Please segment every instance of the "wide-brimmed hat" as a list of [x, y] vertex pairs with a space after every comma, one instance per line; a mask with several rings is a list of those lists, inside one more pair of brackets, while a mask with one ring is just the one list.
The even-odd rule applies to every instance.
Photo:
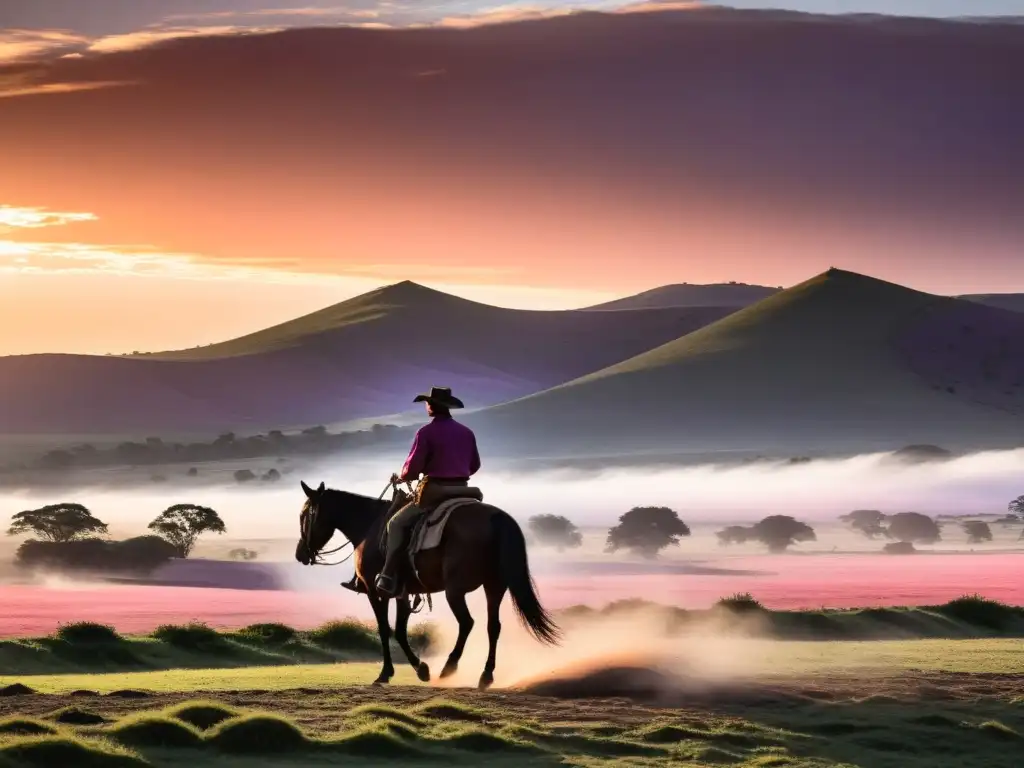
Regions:
[[464, 403], [453, 395], [449, 387], [442, 387], [432, 386], [429, 393], [423, 393], [416, 396], [413, 402], [416, 403], [425, 401], [435, 405], [450, 409], [455, 409], [464, 408]]

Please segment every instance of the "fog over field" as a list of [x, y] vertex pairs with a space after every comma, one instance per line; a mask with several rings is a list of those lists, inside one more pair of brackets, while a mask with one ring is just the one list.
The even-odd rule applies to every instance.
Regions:
[[[485, 467], [475, 480], [489, 501], [522, 521], [538, 513], [564, 514], [579, 526], [607, 526], [632, 507], [649, 505], [673, 507], [688, 524], [711, 524], [758, 519], [768, 514], [789, 514], [810, 522], [831, 520], [854, 509], [878, 509], [884, 512], [917, 511], [928, 514], [1004, 514], [1008, 501], [1024, 493], [1024, 450], [979, 453], [945, 461], [906, 464], [884, 454], [793, 464], [764, 462], [738, 466], [701, 466], [651, 469], [637, 468], [598, 471], [506, 472]], [[302, 499], [299, 479], [377, 497], [402, 458], [396, 455], [394, 463], [326, 460], [297, 469], [270, 487], [226, 487], [161, 485], [159, 490], [113, 491], [86, 489], [0, 495], [0, 520], [19, 511], [63, 500], [83, 503], [111, 527], [111, 535], [137, 535], [154, 516], [171, 504], [186, 502], [211, 506], [223, 516], [231, 539], [294, 538]]]

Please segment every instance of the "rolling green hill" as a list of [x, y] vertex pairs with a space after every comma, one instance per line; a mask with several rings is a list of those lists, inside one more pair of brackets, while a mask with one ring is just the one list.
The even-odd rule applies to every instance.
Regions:
[[617, 454], [644, 451], [852, 451], [892, 449], [915, 443], [932, 443], [954, 448], [1024, 445], [1024, 418], [956, 393], [953, 385], [921, 375], [910, 362], [905, 343], [953, 312], [985, 312], [990, 335], [1004, 331], [993, 328], [993, 312], [1018, 337], [1024, 337], [1014, 314], [924, 293], [849, 272], [833, 270], [774, 295], [706, 327], [630, 359], [546, 391], [477, 413], [468, 421], [504, 451], [538, 456]]

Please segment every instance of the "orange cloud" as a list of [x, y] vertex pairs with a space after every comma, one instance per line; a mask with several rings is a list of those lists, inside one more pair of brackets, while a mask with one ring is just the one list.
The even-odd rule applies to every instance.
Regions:
[[176, 39], [212, 36], [216, 37], [237, 35], [258, 34], [280, 31], [280, 27], [202, 26], [194, 27], [152, 28], [125, 34], [113, 35], [97, 39], [90, 44], [88, 50], [95, 53], [110, 53], [136, 50]]
[[64, 49], [80, 47], [88, 42], [87, 38], [64, 30], [40, 30], [0, 29], [0, 64], [37, 58]]
[[56, 212], [37, 207], [18, 207], [7, 205], [0, 205], [0, 232], [6, 232], [18, 228], [33, 229], [67, 224], [72, 222], [93, 221], [98, 220], [94, 214], [86, 212]]

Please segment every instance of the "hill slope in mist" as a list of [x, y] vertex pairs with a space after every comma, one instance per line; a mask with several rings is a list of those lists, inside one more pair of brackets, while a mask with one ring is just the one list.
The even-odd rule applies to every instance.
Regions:
[[[473, 415], [470, 422], [502, 450], [538, 455], [609, 454], [656, 450], [731, 451], [881, 450], [917, 443], [935, 443], [948, 447], [1024, 445], [1024, 388], [1013, 386], [1024, 358], [1024, 320], [1015, 314], [954, 299], [930, 295], [849, 272], [831, 270], [692, 333], [623, 362], [553, 389]], [[968, 343], [960, 329], [967, 324], [975, 329]], [[986, 372], [998, 367], [995, 381]]]
[[705, 306], [742, 308], [778, 292], [781, 288], [730, 282], [715, 284], [674, 284], [657, 287], [643, 292], [590, 307], [588, 309], [600, 310], [681, 307], [700, 307]]
[[511, 310], [480, 304], [404, 281], [366, 294], [298, 319], [234, 340], [197, 349], [127, 358], [67, 355], [31, 355], [0, 358], [0, 431], [18, 434], [212, 434], [219, 430], [283, 428], [378, 416], [410, 409], [413, 395], [435, 384], [452, 386], [469, 406], [483, 406], [533, 393], [619, 362], [725, 316], [733, 309], [712, 307], [641, 310], [620, 313]]
[[973, 294], [959, 297], [977, 303], [1002, 309], [1018, 312], [1024, 312], [1024, 294], [1016, 293], [995, 293], [991, 294]]

